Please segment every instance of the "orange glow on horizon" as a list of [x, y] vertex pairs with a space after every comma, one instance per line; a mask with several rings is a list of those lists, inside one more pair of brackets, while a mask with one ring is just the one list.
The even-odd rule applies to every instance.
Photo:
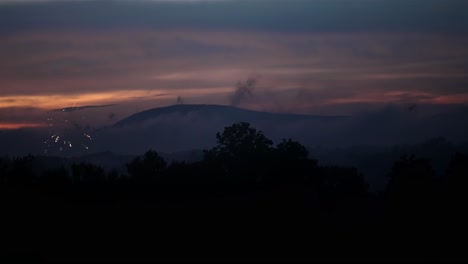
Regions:
[[190, 97], [193, 96], [203, 96], [215, 94], [222, 94], [230, 92], [233, 88], [229, 87], [215, 87], [213, 88], [204, 88], [180, 89], [175, 93], [169, 89], [159, 89], [155, 91], [143, 90], [126, 90], [103, 92], [76, 94], [69, 95], [67, 94], [40, 95], [22, 95], [0, 96], [0, 108], [25, 107], [35, 106], [34, 107], [48, 110], [65, 108], [63, 107], [94, 105], [116, 104], [142, 100], [153, 100], [175, 98], [177, 94], [183, 94]]
[[74, 105], [78, 106], [108, 104], [120, 103], [123, 102], [130, 101], [135, 98], [143, 98], [147, 97], [148, 99], [156, 97], [161, 97], [165, 95], [158, 92], [151, 92], [144, 90], [124, 90], [122, 91], [88, 93], [76, 95], [59, 94], [49, 95], [29, 95], [7, 96], [0, 97], [0, 108], [17, 107], [28, 107], [35, 106], [36, 108], [49, 109], [58, 109]]
[[35, 128], [48, 126], [46, 124], [36, 123], [0, 123], [0, 130], [12, 130], [24, 128]]

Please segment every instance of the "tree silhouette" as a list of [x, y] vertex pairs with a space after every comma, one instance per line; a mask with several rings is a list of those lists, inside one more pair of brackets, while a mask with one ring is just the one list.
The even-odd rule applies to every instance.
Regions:
[[240, 122], [224, 128], [224, 132], [216, 134], [217, 142], [217, 146], [205, 152], [205, 160], [217, 161], [221, 163], [228, 177], [231, 176], [243, 177], [245, 179], [255, 180], [262, 176], [259, 169], [265, 166], [273, 150], [273, 141], [267, 138], [262, 132], [250, 127], [250, 123]]
[[154, 182], [154, 181], [157, 176], [161, 176], [162, 172], [166, 169], [167, 164], [163, 158], [155, 151], [149, 150], [144, 154], [143, 158], [137, 157], [127, 164], [127, 170], [130, 175], [134, 181], [144, 183], [150, 183]]
[[9, 176], [8, 182], [12, 184], [25, 185], [31, 184], [35, 182], [35, 177], [33, 168], [33, 164], [35, 160], [34, 156], [29, 155], [27, 156], [13, 159], [11, 163], [11, 170]]
[[78, 183], [95, 185], [98, 184], [100, 185], [106, 183], [106, 174], [103, 168], [99, 166], [89, 163], [81, 163], [79, 164], [73, 164], [71, 169], [72, 171], [72, 178], [74, 183]]
[[71, 182], [70, 180], [69, 174], [66, 168], [63, 165], [59, 167], [59, 168], [46, 170], [43, 172], [40, 178], [40, 183], [46, 186], [62, 186]]
[[387, 187], [386, 193], [389, 204], [391, 210], [395, 210], [407, 214], [414, 214], [429, 209], [428, 207], [431, 205], [434, 193], [433, 191], [435, 176], [434, 172], [428, 160], [424, 159], [418, 159], [413, 156], [409, 157], [405, 156], [393, 164], [392, 170], [389, 176], [390, 178]]
[[8, 183], [9, 171], [9, 166], [10, 162], [9, 158], [0, 158], [0, 184], [6, 184]]
[[460, 209], [465, 206], [465, 205], [468, 200], [468, 195], [467, 191], [468, 185], [468, 155], [460, 153], [456, 153], [451, 160], [449, 166], [447, 170], [447, 174], [445, 183], [445, 192], [444, 196], [447, 203], [446, 208], [454, 212], [458, 212], [463, 215], [465, 213]]
[[269, 171], [269, 176], [265, 180], [266, 182], [278, 184], [293, 183], [298, 183], [302, 184], [307, 183], [311, 183], [311, 178], [317, 164], [315, 160], [308, 159], [309, 152], [305, 146], [296, 141], [283, 139], [274, 150], [274, 155], [268, 165]]
[[107, 177], [106, 178], [108, 183], [110, 184], [114, 184], [118, 182], [119, 179], [120, 181], [120, 176], [119, 172], [115, 169], [113, 169], [107, 173]]
[[276, 150], [276, 151], [281, 159], [298, 160], [306, 160], [308, 157], [309, 153], [306, 147], [299, 143], [299, 142], [291, 140], [292, 139], [285, 140], [287, 139], [283, 139], [283, 141], [277, 145]]
[[456, 153], [451, 160], [447, 172], [447, 178], [448, 184], [452, 187], [460, 190], [468, 188], [468, 155], [460, 153]]
[[216, 135], [218, 145], [214, 148], [212, 150], [217, 156], [228, 159], [240, 159], [246, 157], [245, 155], [252, 156], [264, 155], [270, 152], [272, 149], [273, 142], [269, 139], [265, 137], [261, 131], [258, 131], [254, 128], [250, 127], [250, 124], [245, 122], [240, 122], [228, 127], [225, 127], [223, 132]]
[[363, 202], [364, 199], [367, 198], [368, 192], [368, 185], [363, 177], [356, 168], [352, 168], [333, 166], [328, 167], [322, 167], [319, 169], [318, 190], [323, 208], [329, 211], [333, 211], [337, 209], [356, 210], [357, 205]]

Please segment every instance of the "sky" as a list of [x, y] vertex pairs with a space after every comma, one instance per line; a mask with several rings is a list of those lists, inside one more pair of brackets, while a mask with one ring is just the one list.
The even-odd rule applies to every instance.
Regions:
[[460, 0], [186, 0], [95, 1], [61, 0], [54, 1], [0, 0], [0, 129], [11, 129], [46, 126], [48, 117], [58, 111], [87, 111], [87, 121], [97, 124], [108, 124], [143, 110], [180, 103], [232, 105], [254, 110], [327, 115], [350, 115], [388, 105], [425, 105], [442, 106], [467, 105], [468, 98], [468, 1]]

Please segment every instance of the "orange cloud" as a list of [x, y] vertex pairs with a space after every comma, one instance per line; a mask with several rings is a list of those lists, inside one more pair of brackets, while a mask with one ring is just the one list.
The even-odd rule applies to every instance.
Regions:
[[37, 123], [0, 123], [0, 130], [9, 130], [25, 128], [34, 128], [43, 127], [47, 126], [47, 124]]
[[25, 107], [35, 106], [34, 107], [48, 110], [75, 106], [79, 107], [80, 106], [104, 104], [116, 104], [130, 102], [140, 100], [145, 100], [149, 101], [162, 100], [174, 98], [178, 95], [193, 97], [227, 93], [233, 88], [229, 87], [213, 87], [211, 88], [178, 89], [176, 93], [170, 89], [146, 90], [131, 90], [133, 89], [102, 92], [70, 94], [28, 95], [6, 96], [0, 97], [0, 108]]

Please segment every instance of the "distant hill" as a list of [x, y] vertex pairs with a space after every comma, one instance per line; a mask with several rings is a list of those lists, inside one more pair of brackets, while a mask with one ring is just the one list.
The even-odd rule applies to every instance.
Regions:
[[324, 127], [331, 126], [349, 118], [342, 116], [323, 116], [277, 113], [253, 111], [230, 106], [212, 105], [174, 105], [172, 106], [152, 109], [135, 114], [116, 123], [112, 126], [99, 132], [96, 137], [100, 149], [110, 150], [117, 153], [134, 154], [142, 153], [150, 148], [163, 152], [171, 153], [194, 149], [211, 148], [216, 142], [215, 135], [225, 127], [237, 122], [248, 122], [274, 140], [279, 141], [283, 138], [292, 138], [305, 140], [309, 137], [318, 138], [313, 134], [322, 133]]
[[346, 118], [345, 116], [328, 116], [306, 115], [297, 114], [279, 113], [253, 111], [231, 106], [215, 105], [201, 105], [193, 104], [191, 105], [174, 105], [166, 107], [156, 108], [140, 112], [117, 122], [113, 127], [120, 127], [138, 124], [159, 118], [172, 115], [179, 115], [188, 117], [195, 114], [200, 115], [206, 118], [217, 118], [237, 122], [241, 121], [252, 122], [261, 120], [282, 121], [331, 121]]
[[412, 144], [436, 137], [444, 137], [453, 142], [462, 142], [468, 140], [468, 117], [466, 113], [467, 108], [463, 106], [442, 108], [434, 111], [431, 106], [426, 107], [420, 106], [417, 111], [408, 111], [405, 107], [390, 106], [372, 112], [364, 113], [354, 116], [321, 116], [253, 111], [230, 106], [212, 105], [174, 105], [169, 107], [156, 108], [137, 113], [119, 121], [112, 126], [102, 130], [95, 134], [97, 150], [104, 151], [109, 150], [116, 153], [127, 154], [140, 154], [151, 148], [161, 152], [170, 153], [198, 149], [210, 148], [216, 144], [215, 135], [226, 127], [236, 122], [248, 122], [267, 136], [277, 143], [284, 138], [291, 138], [298, 141], [307, 146], [340, 147], [348, 147], [358, 145], [379, 145]]
[[[310, 148], [322, 147], [328, 149], [367, 145], [374, 146], [386, 146], [412, 144], [434, 138], [442, 137], [455, 144], [459, 144], [468, 141], [468, 107], [464, 105], [447, 106], [429, 105], [422, 105], [410, 110], [405, 106], [391, 105], [349, 116], [329, 116], [307, 115], [253, 111], [230, 106], [212, 105], [175, 105], [166, 107], [156, 108], [137, 113], [121, 120], [110, 126], [91, 131], [92, 141], [78, 129], [67, 131], [67, 135], [74, 148], [65, 148], [63, 153], [59, 148], [63, 142], [51, 144], [54, 149], [45, 149], [51, 142], [51, 136], [57, 132], [55, 128], [29, 129], [11, 130], [0, 132], [0, 155], [10, 155], [42, 154], [55, 156], [78, 157], [89, 154], [109, 151], [119, 155], [139, 155], [150, 149], [157, 151], [175, 159], [179, 158], [180, 154], [192, 150], [200, 150], [213, 147], [216, 143], [216, 133], [223, 131], [224, 127], [243, 121], [249, 123], [277, 143], [284, 138], [291, 138]], [[190, 159], [195, 160], [201, 157], [195, 151]]]

